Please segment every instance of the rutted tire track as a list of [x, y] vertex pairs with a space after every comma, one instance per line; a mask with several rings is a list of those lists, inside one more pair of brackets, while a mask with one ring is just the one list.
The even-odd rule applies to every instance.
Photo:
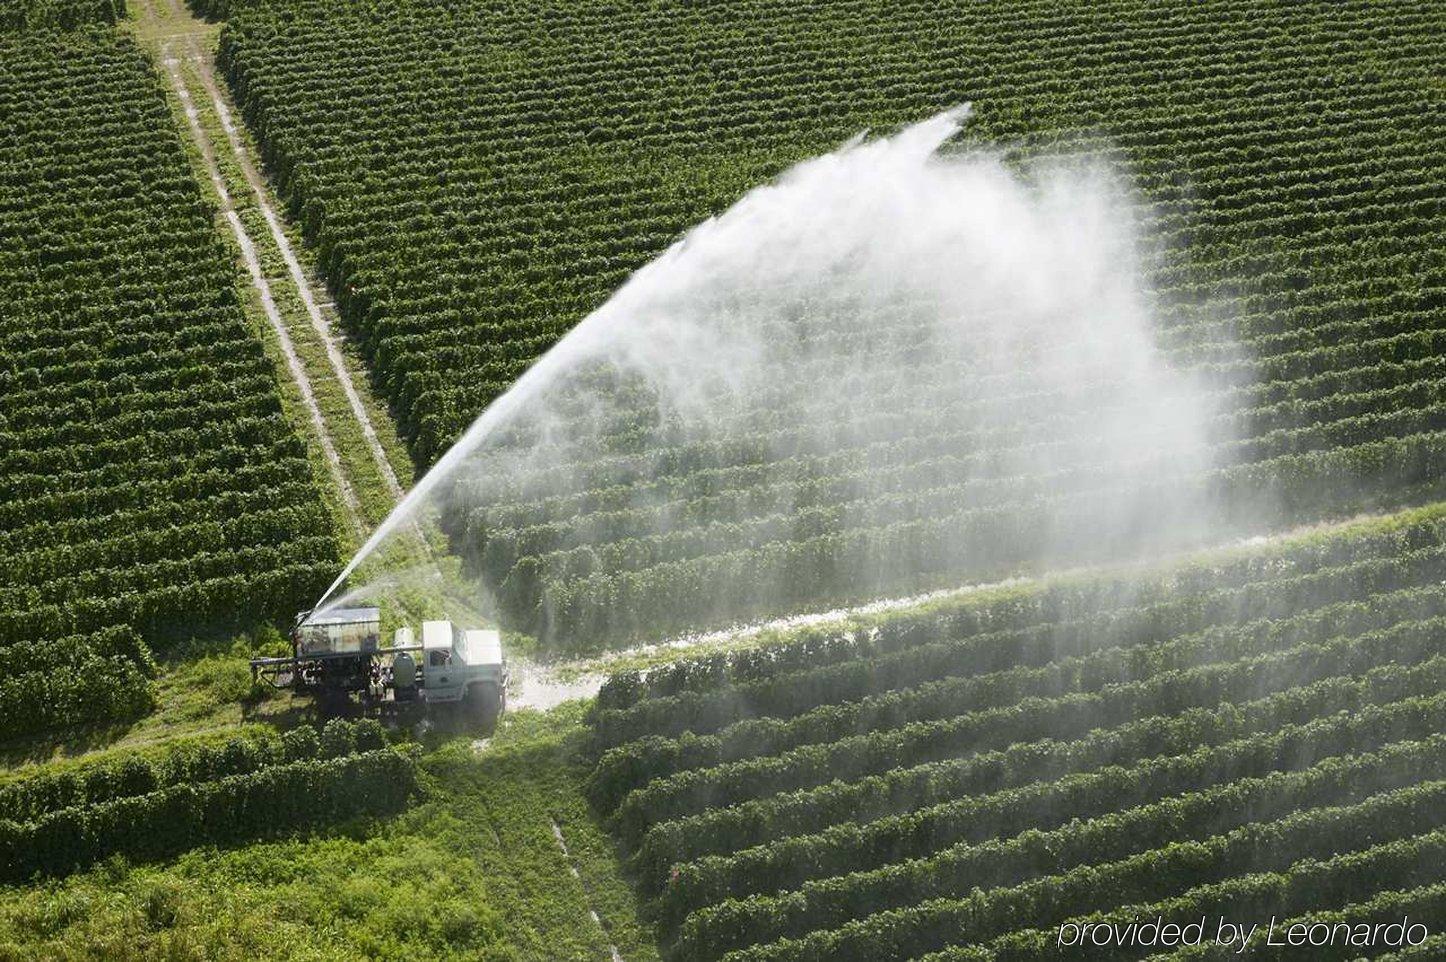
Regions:
[[[584, 891], [586, 897], [591, 918], [601, 928], [606, 931], [601, 918], [592, 903], [591, 894], [587, 886], [575, 864], [567, 846], [560, 826], [554, 818], [551, 822], [552, 832], [573, 877], [578, 880]], [[615, 944], [609, 941], [608, 946], [611, 962], [624, 962], [623, 958]]]
[[[296, 384], [312, 436], [327, 464], [327, 471], [337, 496], [338, 523], [361, 543], [368, 536], [379, 509], [383, 513], [403, 497], [405, 478], [387, 455], [363, 385], [359, 386], [340, 345], [344, 339], [333, 329], [334, 306], [318, 280], [306, 270], [278, 212], [278, 205], [237, 124], [225, 92], [216, 79], [211, 51], [215, 31], [178, 0], [143, 0], [136, 11], [136, 36], [151, 46], [159, 68], [163, 69], [185, 116], [186, 133], [195, 145], [251, 279], [267, 322], [274, 332], [287, 368], [281, 375]], [[266, 231], [243, 218], [243, 211], [253, 207], [266, 223]], [[286, 265], [285, 276], [268, 266], [274, 256]], [[301, 326], [300, 311], [305, 311], [310, 331]], [[227, 146], [233, 156], [229, 166], [226, 157]]]
[[200, 122], [199, 115], [180, 71], [180, 60], [172, 55], [170, 41], [161, 46], [161, 60], [183, 110], [191, 138], [198, 150], [221, 206], [221, 211], [231, 229], [260, 300], [264, 312], [286, 360], [288, 371], [308, 412], [314, 434], [323, 451], [334, 484], [341, 497], [348, 523], [359, 538], [365, 538], [366, 530], [361, 518], [360, 503], [355, 490], [342, 467], [341, 459], [316, 399], [315, 392], [278, 308], [253, 243], [238, 215], [217, 163], [212, 142]]
[[321, 310], [322, 299], [318, 298], [281, 225], [269, 197], [266, 185], [247, 152], [216, 82], [211, 62], [193, 38], [188, 43], [198, 76], [207, 92], [239, 167], [251, 188], [258, 208], [262, 214], [303, 304], [313, 329], [323, 346], [335, 377], [340, 384], [378, 470], [394, 500], [400, 502], [405, 492], [383, 448], [338, 346], [330, 324]]

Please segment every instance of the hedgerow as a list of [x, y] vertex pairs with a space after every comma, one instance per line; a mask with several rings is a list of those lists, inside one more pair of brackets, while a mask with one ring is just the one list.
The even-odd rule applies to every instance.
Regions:
[[1306, 810], [1275, 821], [1253, 823], [1203, 841], [1176, 842], [1123, 860], [1091, 864], [1010, 887], [977, 890], [965, 899], [941, 899], [905, 909], [888, 911], [795, 940], [784, 940], [735, 952], [732, 959], [773, 962], [851, 958], [906, 959], [941, 947], [951, 941], [968, 942], [996, 938], [1025, 918], [1032, 927], [1052, 925], [1097, 907], [1101, 888], [1119, 905], [1144, 901], [1239, 875], [1284, 870], [1306, 859], [1321, 859], [1391, 841], [1407, 840], [1406, 852], [1413, 854], [1430, 842], [1446, 817], [1446, 808], [1441, 807], [1442, 782], [1431, 782], [1374, 796], [1359, 804]]
[[[1032, 876], [1043, 863], [1056, 873], [1076, 865], [1121, 858], [1178, 841], [1226, 832], [1248, 821], [1268, 821], [1313, 808], [1339, 803], [1442, 774], [1444, 739], [1392, 745], [1373, 755], [1328, 759], [1307, 770], [1230, 781], [1211, 789], [1186, 793], [1130, 809], [1127, 795], [1116, 802], [1118, 810], [1047, 831], [1026, 830], [1009, 839], [956, 845], [924, 858], [910, 860], [907, 843], [887, 857], [902, 860], [881, 869], [871, 869], [881, 858], [848, 838], [827, 853], [830, 862], [808, 866], [805, 874], [772, 872], [757, 863], [723, 868], [733, 879], [746, 879], [748, 888], [725, 902], [716, 891], [698, 897], [684, 885], [707, 881], [703, 873], [680, 875], [667, 892], [676, 919], [688, 915], [690, 899], [711, 907], [690, 916], [680, 928], [674, 950], [683, 957], [702, 960], [721, 957], [728, 949], [834, 928], [860, 916], [967, 893], [972, 887], [993, 888], [1016, 884]], [[945, 845], [958, 834], [944, 830], [932, 844]], [[804, 884], [806, 875], [832, 875], [838, 876]], [[794, 888], [783, 896], [749, 894]]]
[[1058, 738], [1082, 727], [1125, 725], [1133, 720], [1231, 701], [1324, 678], [1361, 674], [1387, 658], [1411, 665], [1439, 653], [1446, 621], [1399, 625], [1356, 638], [1349, 637], [1231, 663], [1165, 672], [1142, 681], [1113, 685], [1096, 693], [1075, 693], [1053, 698], [1028, 697], [1011, 706], [963, 713], [942, 720], [911, 722], [898, 728], [847, 737], [819, 745], [806, 745], [774, 755], [682, 771], [630, 792], [618, 808], [616, 817], [622, 826], [668, 818], [844, 778], [856, 778], [898, 767], [1045, 738]]
[[[1158, 345], [1170, 362], [1217, 386], [1220, 471], [1198, 482], [1221, 502], [1271, 504], [1270, 520], [1308, 519], [1441, 490], [1446, 450], [1438, 183], [1444, 170], [1433, 105], [1419, 94], [1443, 54], [1438, 14], [1423, 0], [1305, 4], [1266, 12], [1242, 0], [1167, 5], [1022, 2], [1003, 8], [927, 0], [790, 7], [747, 2], [624, 7], [590, 0], [525, 9], [497, 2], [250, 0], [227, 14], [219, 61], [338, 298], [419, 463], [432, 463], [493, 398], [632, 273], [692, 226], [800, 159], [829, 150], [861, 129], [889, 130], [965, 100], [976, 106], [970, 134], [1023, 160], [1065, 152], [1106, 154], [1130, 177], [1154, 241], [1143, 265], [1161, 321]], [[707, 444], [650, 443], [643, 419], [624, 424], [606, 456], [569, 465], [577, 481], [559, 486], [551, 475], [475, 479], [476, 509], [445, 519], [452, 540], [516, 626], [557, 646], [586, 646], [1010, 573], [1039, 549], [1044, 518], [1075, 534], [1117, 490], [1066, 497], [1049, 477], [976, 478], [943, 456], [968, 420], [958, 410], [918, 403], [865, 414], [843, 450], [799, 450], [797, 424], [765, 405], [748, 429], [720, 429]], [[957, 372], [909, 347], [906, 321], [892, 321], [868, 353], [878, 383], [940, 384]], [[1032, 400], [1000, 380], [980, 385], [980, 401], [1054, 439], [1090, 424], [1030, 422]], [[818, 362], [779, 376], [805, 379], [837, 376]], [[986, 454], [1018, 438], [1008, 432], [970, 447]]]
[[43, 30], [68, 30], [91, 24], [115, 23], [126, 15], [126, 0], [0, 0], [0, 31]]
[[[1199, 886], [1176, 898], [1133, 905], [1119, 911], [1095, 914], [1091, 920], [1109, 923], [1136, 917], [1195, 922], [1202, 912], [1226, 918], [1277, 918], [1277, 936], [1296, 921], [1399, 922], [1405, 915], [1417, 920], [1436, 917], [1445, 890], [1432, 863], [1441, 856], [1441, 831], [1414, 838], [1396, 841], [1326, 859], [1305, 859], [1285, 871], [1251, 874], [1224, 882]], [[1013, 933], [995, 940], [986, 947], [956, 947], [923, 956], [920, 962], [958, 962], [978, 958], [1014, 962], [1077, 958], [1078, 946], [1060, 946], [1058, 930], [1047, 932], [1036, 929]], [[1258, 932], [1248, 951], [1263, 958], [1300, 958], [1300, 947], [1270, 947]], [[1159, 955], [1161, 959], [1224, 958], [1230, 950], [1223, 946], [1207, 945]], [[1338, 944], [1334, 946], [1316, 946], [1309, 948], [1311, 959], [1344, 959], [1357, 957], [1362, 947]], [[1410, 949], [1374, 956], [1381, 959], [1434, 957], [1440, 942], [1428, 936], [1419, 955]], [[1364, 902], [1349, 902], [1355, 892], [1375, 886], [1399, 886], [1405, 891], [1386, 891]], [[1118, 946], [1099, 948], [1100, 959], [1129, 958], [1129, 952]], [[1292, 914], [1321, 904], [1342, 905], [1340, 909], [1311, 911], [1292, 918]]]
[[[625, 675], [591, 711], [595, 765], [587, 791], [622, 846], [671, 957], [692, 960], [904, 959], [939, 952], [941, 959], [1066, 958], [1049, 926], [1074, 918], [1125, 917], [1134, 911], [1201, 912], [1216, 900], [1263, 898], [1320, 858], [1342, 873], [1316, 895], [1292, 887], [1281, 913], [1323, 911], [1441, 882], [1440, 865], [1411, 865], [1412, 853], [1429, 849], [1440, 825], [1425, 799], [1439, 795], [1446, 659], [1439, 516], [1431, 510], [1177, 567], [1068, 577], [804, 631], [758, 649]], [[1366, 848], [1383, 875], [1369, 877], [1334, 856]]]
[[655, 824], [644, 834], [631, 859], [646, 884], [662, 883], [672, 866], [713, 854], [739, 852], [779, 840], [805, 838], [842, 824], [861, 824], [954, 802], [974, 812], [973, 833], [1036, 826], [1046, 819], [1076, 810], [1067, 800], [1098, 785], [1129, 779], [1128, 793], [1156, 791], [1160, 778], [1205, 781], [1204, 773], [1223, 774], [1280, 754], [1299, 765], [1331, 745], [1369, 746], [1378, 725], [1402, 738], [1417, 730], [1416, 720], [1434, 718], [1434, 701], [1416, 693], [1434, 691], [1446, 674], [1446, 659], [1438, 657], [1412, 670], [1386, 665], [1357, 682], [1335, 679], [1292, 690], [1250, 706], [1188, 711], [1170, 719], [1154, 718], [1113, 729], [1100, 729], [1079, 740], [1027, 742], [958, 759], [900, 768], [851, 782], [838, 782]]
[[320, 758], [334, 758], [387, 747], [387, 733], [375, 719], [360, 719], [354, 722], [338, 718], [326, 723], [324, 741], [311, 726], [301, 725], [278, 734], [271, 728], [250, 727], [221, 739], [183, 739], [146, 752], [119, 751], [69, 766], [51, 764], [0, 785], [0, 818], [20, 822], [32, 821], [53, 810], [97, 804], [182, 784], [214, 781], [227, 776], [245, 774], [266, 766]]
[[[1358, 526], [1292, 543], [1284, 549], [1251, 551], [1228, 559], [1175, 566], [1158, 579], [1134, 577], [1052, 580], [1041, 585], [1012, 588], [1006, 600], [994, 593], [981, 600], [970, 596], [874, 616], [847, 630], [810, 628], [788, 634], [787, 643], [700, 656], [686, 656], [642, 672], [629, 670], [612, 674], [602, 685], [597, 700], [598, 711], [627, 709], [642, 700], [723, 688], [718, 697], [732, 697], [750, 681], [779, 685], [788, 673], [896, 651], [1010, 629], [1059, 630], [1061, 622], [1078, 621], [1086, 638], [1104, 630], [1119, 635], [1121, 619], [1134, 626], [1140, 640], [1209, 625], [1209, 615], [1197, 608], [1213, 595], [1218, 603], [1238, 596], [1234, 589], [1255, 589], [1255, 605], [1268, 604], [1272, 595], [1264, 583], [1316, 574], [1330, 582], [1340, 576], [1333, 569], [1378, 559], [1423, 552], [1442, 545], [1443, 529], [1436, 509], [1408, 513], [1406, 522], [1363, 529]], [[1293, 599], [1294, 606], [1307, 606], [1307, 596]], [[1361, 609], [1360, 601], [1331, 600]]]
[[[1149, 644], [1115, 646], [1107, 628], [1096, 635], [1098, 648], [1090, 654], [1071, 657], [1065, 630], [1038, 632], [1041, 652], [1021, 652], [1019, 668], [1000, 670], [1017, 650], [1008, 636], [976, 635], [963, 645], [925, 646], [900, 658], [881, 657], [834, 668], [784, 676], [766, 699], [750, 686], [724, 689], [717, 694], [729, 717], [747, 718], [705, 735], [718, 725], [689, 710], [698, 700], [659, 699], [648, 703], [649, 713], [631, 719], [630, 735], [618, 735], [618, 719], [605, 711], [594, 717], [600, 743], [627, 742], [604, 753], [590, 780], [590, 795], [598, 805], [611, 809], [630, 791], [653, 777], [830, 740], [863, 730], [898, 727], [907, 723], [949, 717], [960, 703], [979, 709], [1007, 704], [1026, 696], [1046, 697], [1104, 688], [1167, 670], [1187, 668], [1288, 649], [1309, 639], [1384, 630], [1446, 614], [1439, 586], [1393, 592], [1366, 611], [1350, 606], [1330, 606], [1289, 618], [1259, 620]], [[993, 652], [958, 666], [950, 666], [959, 650]]]
[[241, 309], [235, 267], [221, 242], [150, 61], [133, 39], [112, 24], [126, 10], [119, 0], [8, 0], [0, 14], [0, 223], [0, 506], [0, 658], [10, 667], [0, 681], [0, 735], [7, 737], [134, 718], [152, 706], [150, 647], [233, 632], [262, 622], [288, 619], [330, 581], [339, 547], [301, 440], [283, 414], [275, 373]]
[[[25, 822], [0, 816], [0, 877], [14, 881], [38, 874], [64, 874], [115, 853], [134, 859], [163, 858], [202, 844], [228, 844], [331, 824], [358, 816], [391, 814], [405, 807], [415, 788], [415, 756], [385, 747], [312, 757], [274, 757], [249, 742], [236, 741], [208, 764], [175, 770], [135, 762], [123, 763], [114, 770], [114, 777], [93, 795], [89, 778], [82, 786], [83, 800], [46, 798], [36, 791], [29, 799], [4, 798], [8, 806], [29, 803]], [[64, 801], [73, 802], [65, 807], [49, 807]]]

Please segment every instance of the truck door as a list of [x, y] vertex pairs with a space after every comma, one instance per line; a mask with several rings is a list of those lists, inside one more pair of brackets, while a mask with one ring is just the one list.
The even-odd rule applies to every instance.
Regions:
[[451, 651], [443, 649], [434, 649], [428, 653], [427, 667], [430, 669], [429, 674], [436, 673], [438, 687], [451, 685], [450, 677], [451, 665]]

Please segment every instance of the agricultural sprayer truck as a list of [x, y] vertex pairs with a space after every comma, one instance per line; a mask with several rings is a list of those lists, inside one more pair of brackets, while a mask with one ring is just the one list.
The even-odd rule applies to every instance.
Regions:
[[253, 679], [265, 679], [274, 687], [311, 695], [325, 715], [343, 712], [356, 699], [366, 711], [427, 713], [437, 706], [459, 707], [480, 725], [492, 724], [505, 709], [508, 670], [496, 629], [463, 629], [446, 620], [423, 621], [420, 644], [409, 626], [396, 629], [391, 647], [380, 647], [380, 610], [374, 606], [299, 613], [291, 637], [293, 651], [290, 657], [261, 658], [250, 661]]

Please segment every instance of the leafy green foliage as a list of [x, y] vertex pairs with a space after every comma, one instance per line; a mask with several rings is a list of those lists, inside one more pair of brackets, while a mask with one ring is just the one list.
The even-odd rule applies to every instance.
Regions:
[[132, 41], [110, 26], [80, 26], [70, 31], [0, 32], [0, 235], [0, 444], [0, 656], [8, 666], [0, 686], [0, 729], [6, 736], [135, 716], [152, 705], [150, 644], [161, 645], [288, 617], [324, 587], [335, 567], [338, 547], [299, 438], [282, 414], [275, 376], [238, 303], [235, 268], [218, 238], [150, 64]]
[[1439, 864], [1446, 683], [1446, 527], [1435, 509], [1406, 517], [1153, 572], [1065, 579], [973, 601], [967, 597], [856, 621], [842, 630], [809, 629], [795, 641], [625, 674], [607, 685], [591, 712], [595, 767], [587, 789], [624, 846], [672, 957], [691, 960], [909, 959], [935, 952], [957, 959], [1062, 958], [1049, 926], [1087, 916], [1195, 919], [1215, 906], [1268, 905], [1283, 916], [1435, 897], [1429, 889], [1446, 879]]
[[[579, 792], [584, 769], [573, 754], [583, 732], [580, 712], [572, 705], [548, 714], [512, 712], [480, 753], [467, 738], [455, 739], [422, 756], [415, 767], [420, 797], [404, 811], [388, 818], [356, 820], [238, 844], [207, 844], [159, 861], [112, 858], [69, 876], [0, 887], [0, 951], [23, 958], [188, 959], [302, 958], [340, 962], [361, 958], [435, 960], [515, 959], [527, 962], [590, 962], [607, 958], [609, 942], [627, 959], [645, 962], [658, 958], [649, 933], [638, 924], [632, 892], [620, 876], [611, 845]], [[564, 834], [571, 857], [565, 860], [550, 827], [555, 820]], [[358, 742], [370, 726], [355, 724]], [[588, 914], [597, 909], [602, 926]]]
[[60, 729], [82, 724], [134, 718], [153, 707], [155, 699], [150, 685], [156, 669], [149, 650], [132, 628], [119, 624], [91, 634], [49, 637], [37, 644], [19, 643], [0, 647], [0, 654], [13, 669], [0, 678], [0, 730], [11, 736]]
[[302, 757], [278, 740], [241, 735], [219, 746], [185, 746], [154, 761], [133, 755], [87, 769], [35, 776], [0, 789], [0, 875], [13, 881], [36, 873], [61, 874], [114, 854], [141, 859], [164, 857], [204, 843], [232, 843], [307, 827], [323, 826], [361, 815], [387, 815], [404, 808], [415, 788], [415, 758], [382, 746], [358, 753], [355, 725], [335, 718], [315, 745], [320, 753]]
[[126, 12], [125, 0], [0, 0], [0, 31], [67, 30], [90, 24], [113, 23], [123, 18]]
[[156, 789], [194, 782], [213, 781], [227, 776], [249, 773], [265, 765], [317, 757], [317, 750], [307, 755], [283, 754], [284, 739], [269, 728], [250, 728], [216, 741], [179, 740], [146, 754], [122, 750], [69, 765], [50, 764], [0, 785], [0, 818], [18, 822], [32, 821], [50, 812], [61, 809], [103, 803], [117, 798], [145, 794]]
[[[978, 4], [965, 2], [618, 4], [579, 0], [525, 7], [483, 0], [441, 5], [421, 0], [251, 0], [229, 14], [219, 59], [378, 379], [420, 464], [431, 463], [487, 403], [631, 273], [689, 228], [795, 161], [831, 149], [861, 129], [886, 130], [968, 100], [976, 106], [973, 136], [1024, 158], [1070, 150], [1105, 151], [1133, 178], [1156, 243], [1145, 260], [1163, 322], [1159, 347], [1178, 367], [1208, 375], [1220, 388], [1221, 472], [1203, 481], [1225, 501], [1272, 504], [1273, 519], [1304, 518], [1440, 490], [1446, 464], [1440, 190], [1446, 170], [1433, 74], [1445, 51], [1439, 6], [1420, 0], [1317, 2], [1263, 10], [1240, 2]], [[645, 447], [577, 466], [587, 483], [542, 499], [525, 480], [507, 477], [497, 503], [448, 522], [452, 539], [519, 629], [555, 644], [582, 646], [959, 581], [961, 576], [1005, 571], [1038, 548], [1038, 512], [1086, 520], [1114, 491], [1063, 502], [1033, 477], [1003, 478], [988, 511], [960, 512], [959, 485], [941, 481], [920, 498], [900, 499], [876, 465], [891, 464], [905, 480], [950, 477], [936, 447], [958, 421], [947, 411], [908, 410], [909, 438], [882, 424], [852, 425], [870, 445], [791, 454], [801, 498], [781, 500], [758, 483], [759, 465], [791, 443], [787, 424], [719, 436], [714, 444]], [[951, 375], [905, 350], [877, 347], [878, 370], [917, 380]], [[841, 573], [882, 571], [872, 582]]]

